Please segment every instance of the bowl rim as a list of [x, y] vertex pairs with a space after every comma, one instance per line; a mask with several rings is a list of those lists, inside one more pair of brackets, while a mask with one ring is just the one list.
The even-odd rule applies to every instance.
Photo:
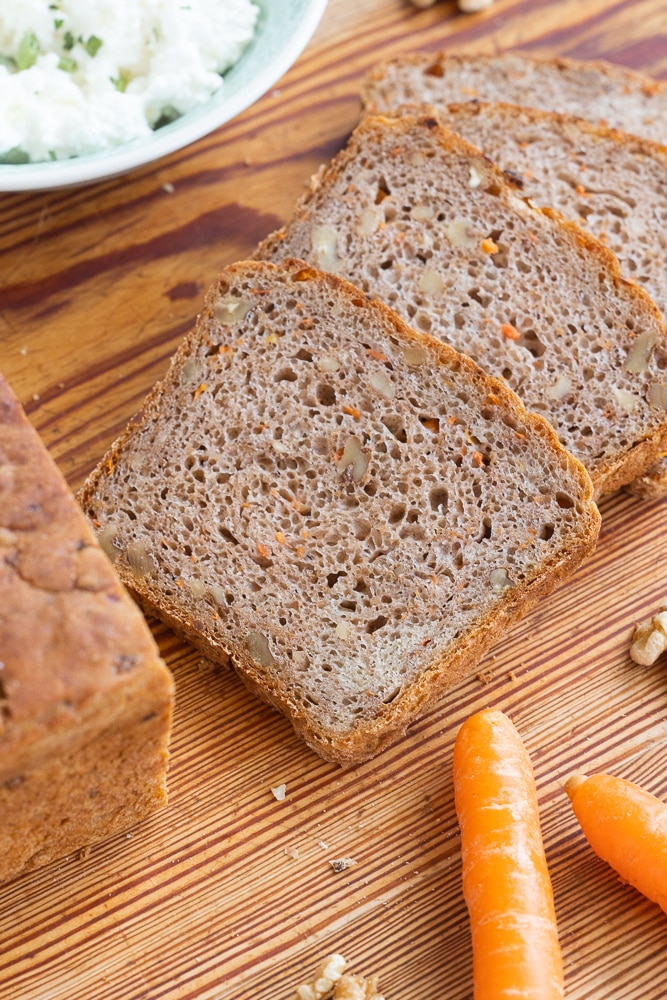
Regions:
[[[275, 57], [268, 61], [264, 68], [235, 93], [225, 99], [224, 88], [204, 104], [150, 135], [107, 150], [103, 150], [64, 160], [17, 164], [0, 164], [0, 192], [13, 192], [54, 189], [99, 181], [122, 174], [157, 160], [188, 145], [225, 124], [246, 109], [267, 92], [291, 67], [305, 48], [315, 31], [327, 5], [327, 0], [308, 0], [305, 11], [288, 40]], [[242, 64], [243, 56], [236, 65]]]

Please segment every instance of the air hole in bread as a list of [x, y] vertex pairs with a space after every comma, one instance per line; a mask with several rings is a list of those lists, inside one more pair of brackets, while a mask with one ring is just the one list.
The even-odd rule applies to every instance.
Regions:
[[420, 415], [419, 420], [422, 425], [423, 426], [434, 434], [439, 433], [440, 427], [440, 420], [436, 417], [424, 415]]
[[353, 529], [354, 537], [358, 540], [362, 541], [369, 537], [371, 533], [371, 524], [367, 520], [359, 519], [354, 524]]
[[228, 529], [221, 525], [218, 530], [220, 535], [227, 541], [234, 545], [238, 545], [239, 543], [237, 538]]
[[400, 417], [384, 416], [382, 419], [382, 423], [399, 442], [403, 443], [407, 443], [407, 433]]
[[388, 694], [382, 699], [385, 704], [390, 704], [400, 695], [401, 691], [401, 687], [396, 687]]
[[406, 512], [406, 509], [404, 505], [396, 505], [391, 508], [388, 518], [388, 522], [391, 524], [395, 524], [403, 520]]
[[556, 495], [556, 500], [560, 508], [565, 509], [570, 509], [575, 506], [575, 502], [569, 494], [559, 491]]
[[517, 343], [524, 348], [535, 358], [540, 358], [544, 353], [546, 349], [546, 345], [540, 340], [536, 332], [533, 329], [523, 330]]
[[285, 381], [292, 382], [297, 381], [298, 375], [290, 368], [282, 368], [276, 375], [274, 381], [277, 382]]
[[366, 632], [371, 634], [377, 631], [382, 628], [387, 624], [388, 620], [387, 616], [380, 615], [372, 621], [366, 625]]
[[317, 398], [320, 405], [327, 406], [335, 404], [336, 400], [336, 393], [333, 387], [327, 383], [320, 383], [317, 387]]
[[496, 269], [503, 269], [507, 268], [509, 261], [509, 248], [505, 245], [499, 245], [497, 252], [490, 257], [492, 263]]
[[468, 297], [479, 304], [485, 309], [492, 301], [492, 296], [488, 294], [483, 293], [479, 287], [475, 287], [468, 290]]
[[385, 179], [381, 178], [378, 182], [378, 185], [375, 200], [375, 204], [381, 204], [391, 193], [388, 185]]
[[479, 536], [477, 540], [480, 541], [487, 540], [491, 538], [492, 530], [492, 522], [491, 518], [487, 516], [483, 518], [482, 525], [482, 532]]

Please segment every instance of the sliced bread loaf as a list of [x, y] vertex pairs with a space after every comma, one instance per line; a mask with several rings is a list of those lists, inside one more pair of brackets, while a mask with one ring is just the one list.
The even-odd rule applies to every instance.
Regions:
[[362, 102], [367, 112], [382, 113], [406, 103], [427, 103], [439, 107], [476, 99], [483, 102], [500, 101], [574, 115], [656, 141], [667, 144], [667, 82], [655, 80], [643, 74], [603, 61], [589, 62], [563, 58], [541, 58], [522, 52], [509, 52], [492, 55], [443, 52], [439, 54], [417, 53], [403, 54], [378, 64], [366, 77], [362, 87]]
[[[667, 283], [664, 276], [667, 257], [667, 148], [633, 136], [569, 116], [502, 103], [468, 103], [437, 110], [443, 124], [474, 144], [509, 174], [523, 195], [541, 207], [552, 207], [596, 236], [617, 256], [623, 276], [636, 280], [647, 290], [662, 313], [667, 317]], [[667, 459], [662, 458], [648, 473], [629, 484], [630, 491], [653, 498], [667, 492]], [[626, 397], [627, 406], [634, 407], [634, 397]]]
[[80, 498], [123, 579], [143, 603], [215, 660], [230, 656], [249, 687], [287, 715], [298, 733], [323, 757], [343, 762], [367, 759], [396, 739], [425, 707], [470, 670], [507, 626], [572, 570], [593, 547], [600, 522], [586, 471], [559, 445], [549, 423], [529, 413], [506, 386], [439, 341], [411, 330], [390, 310], [335, 276], [321, 274], [298, 260], [279, 265], [248, 261], [227, 268], [208, 295], [197, 325], [176, 354], [165, 380], [152, 391], [144, 408], [87, 481]]
[[165, 777], [173, 695], [173, 682], [141, 613], [120, 583], [65, 482], [4, 379], [0, 375], [0, 881], [126, 830], [167, 802]]
[[475, 147], [439, 125], [432, 115], [399, 118], [367, 116], [358, 126], [345, 149], [316, 176], [289, 223], [262, 243], [256, 255], [269, 259], [296, 256], [353, 280], [361, 289], [393, 306], [409, 324], [432, 334], [474, 358], [485, 370], [504, 378], [530, 408], [543, 414], [555, 427], [562, 443], [586, 465], [599, 497], [645, 473], [667, 443], [667, 345], [662, 317], [646, 292], [621, 278], [617, 258], [596, 240], [552, 211], [538, 211], [517, 196], [515, 185]]

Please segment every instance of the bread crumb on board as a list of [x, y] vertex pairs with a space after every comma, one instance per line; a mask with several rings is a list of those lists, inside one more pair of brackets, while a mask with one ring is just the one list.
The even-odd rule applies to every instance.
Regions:
[[342, 858], [334, 859], [329, 861], [330, 865], [337, 874], [356, 864], [356, 861], [350, 857], [344, 857]]
[[368, 978], [362, 976], [345, 974], [347, 963], [344, 957], [337, 953], [333, 953], [323, 960], [317, 969], [311, 982], [300, 985], [296, 991], [296, 1000], [385, 1000], [378, 991], [378, 977], [374, 975]]
[[667, 601], [660, 606], [657, 613], [649, 619], [636, 626], [634, 632], [629, 655], [634, 662], [640, 665], [648, 666], [654, 664], [667, 648]]
[[278, 785], [271, 787], [271, 792], [277, 801], [284, 801], [286, 794], [286, 783], [282, 783]]

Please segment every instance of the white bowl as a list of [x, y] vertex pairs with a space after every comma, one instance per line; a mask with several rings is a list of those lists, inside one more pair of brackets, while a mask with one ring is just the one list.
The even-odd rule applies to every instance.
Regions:
[[236, 65], [227, 73], [221, 91], [206, 102], [178, 119], [158, 129], [149, 136], [107, 150], [58, 161], [16, 164], [0, 164], [0, 191], [20, 191], [48, 189], [93, 182], [127, 172], [184, 147], [219, 127], [244, 110], [265, 93], [283, 76], [300, 55], [317, 27], [328, 0], [255, 0], [261, 10], [254, 38]]

